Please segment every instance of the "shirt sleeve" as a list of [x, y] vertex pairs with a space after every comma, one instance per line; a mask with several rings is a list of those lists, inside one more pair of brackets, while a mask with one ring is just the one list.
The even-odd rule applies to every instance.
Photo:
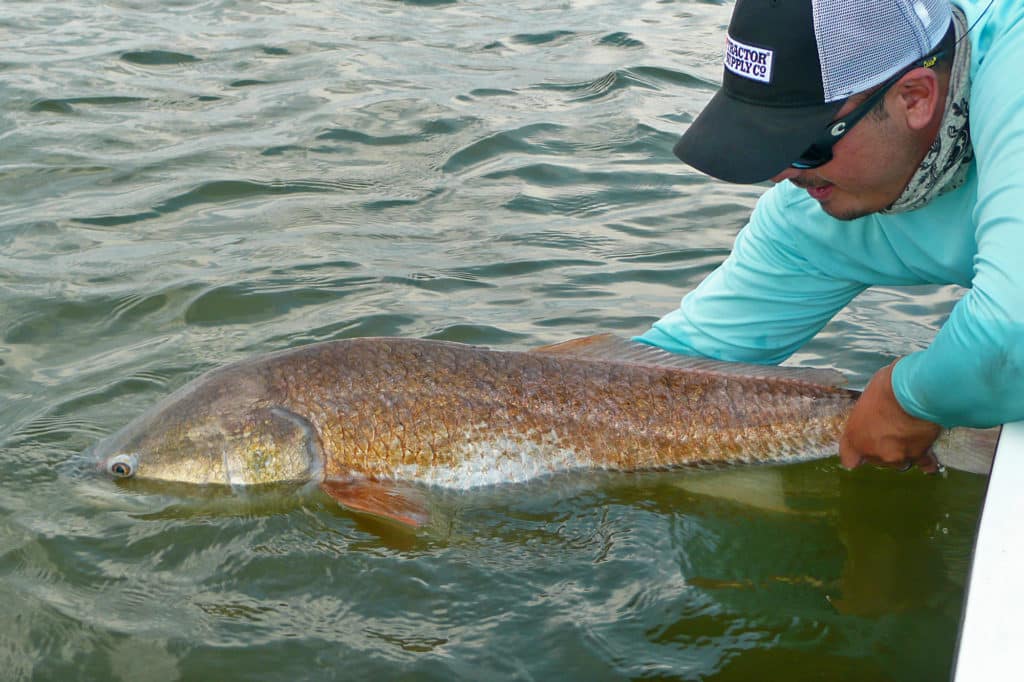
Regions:
[[674, 352], [711, 357], [716, 359], [771, 364], [782, 362], [818, 332], [840, 310], [866, 287], [860, 282], [823, 272], [799, 250], [812, 242], [802, 237], [797, 211], [790, 211], [783, 186], [776, 186], [762, 197], [745, 228], [739, 233], [730, 256], [695, 289], [684, 297], [679, 308], [664, 316], [645, 333], [634, 339]]
[[983, 427], [1024, 419], [1024, 89], [1016, 86], [1020, 61], [1024, 54], [1024, 23], [1007, 16], [998, 22], [1012, 27], [1001, 33], [990, 25], [982, 32], [991, 38], [991, 46], [977, 57], [982, 60], [972, 79], [970, 123], [978, 174], [978, 197], [973, 216], [977, 246], [970, 291], [954, 307], [949, 318], [928, 348], [901, 359], [893, 371], [893, 388], [898, 401], [911, 414], [947, 426], [961, 425]]

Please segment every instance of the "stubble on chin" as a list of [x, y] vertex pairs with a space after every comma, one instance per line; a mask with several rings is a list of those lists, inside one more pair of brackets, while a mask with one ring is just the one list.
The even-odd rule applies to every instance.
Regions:
[[846, 222], [856, 220], [878, 212], [873, 210], [867, 210], [854, 208], [840, 209], [833, 209], [822, 204], [821, 207], [824, 212], [835, 219]]

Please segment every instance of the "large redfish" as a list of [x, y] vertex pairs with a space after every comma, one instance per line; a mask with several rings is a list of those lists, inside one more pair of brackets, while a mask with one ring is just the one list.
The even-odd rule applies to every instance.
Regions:
[[[605, 335], [572, 341], [527, 352], [500, 351], [450, 342], [400, 338], [361, 338], [316, 344], [247, 359], [206, 373], [169, 396], [95, 448], [101, 467], [115, 477], [240, 486], [293, 481], [312, 481], [345, 506], [417, 525], [426, 519], [426, 510], [410, 492], [410, 482], [456, 488], [522, 481], [559, 471], [594, 468], [627, 471], [685, 466], [792, 462], [836, 455], [838, 437], [858, 393], [840, 386], [842, 376], [832, 371], [722, 363], [666, 353], [655, 348]], [[953, 462], [938, 449], [940, 460], [961, 468], [988, 470], [995, 438], [981, 448], [970, 438], [959, 444], [946, 439], [948, 454], [965, 455]]]

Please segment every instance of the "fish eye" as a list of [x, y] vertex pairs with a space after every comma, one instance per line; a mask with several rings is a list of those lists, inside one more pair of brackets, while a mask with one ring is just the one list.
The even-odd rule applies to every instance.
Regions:
[[135, 474], [137, 467], [137, 459], [134, 455], [126, 454], [120, 454], [109, 459], [107, 463], [107, 469], [110, 474], [119, 478], [129, 478]]

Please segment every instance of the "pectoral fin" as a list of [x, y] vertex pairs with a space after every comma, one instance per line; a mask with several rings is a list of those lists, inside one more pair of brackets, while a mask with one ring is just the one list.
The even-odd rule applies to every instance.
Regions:
[[322, 489], [344, 507], [393, 520], [413, 528], [417, 528], [429, 522], [429, 514], [426, 503], [422, 495], [414, 486], [398, 482], [367, 479], [350, 479], [348, 480], [326, 480], [321, 485]]

